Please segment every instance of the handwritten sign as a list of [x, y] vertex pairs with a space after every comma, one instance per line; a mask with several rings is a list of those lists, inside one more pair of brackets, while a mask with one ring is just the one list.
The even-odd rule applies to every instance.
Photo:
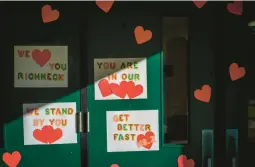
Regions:
[[68, 87], [68, 46], [14, 46], [14, 86], [17, 87]]
[[116, 152], [139, 151], [146, 151], [159, 150], [159, 135], [158, 128], [159, 130], [158, 123], [158, 110], [140, 110], [136, 111], [107, 111], [107, 152]]
[[23, 111], [24, 115], [23, 117], [24, 139], [24, 145], [28, 145], [51, 144], [62, 144], [77, 143], [77, 138], [75, 122], [76, 107], [76, 103], [72, 102], [67, 103], [54, 103], [44, 104], [40, 103], [30, 104], [23, 104]]
[[94, 67], [95, 89], [95, 100], [103, 100], [126, 99], [147, 99], [147, 73], [146, 58], [109, 58], [107, 59], [94, 59]]

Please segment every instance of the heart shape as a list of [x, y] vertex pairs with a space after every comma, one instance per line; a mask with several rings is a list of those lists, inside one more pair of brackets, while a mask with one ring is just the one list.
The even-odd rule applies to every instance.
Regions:
[[59, 17], [60, 14], [58, 10], [52, 10], [51, 6], [49, 5], [44, 5], [41, 9], [41, 14], [43, 22], [46, 23], [56, 21]]
[[235, 1], [232, 3], [228, 3], [227, 6], [227, 10], [231, 13], [237, 15], [242, 15], [243, 9], [243, 2], [241, 1]]
[[134, 31], [134, 33], [137, 44], [142, 44], [149, 41], [152, 37], [152, 32], [149, 30], [143, 30], [145, 29], [141, 26], [137, 26]]
[[63, 134], [62, 135], [62, 130], [59, 128], [58, 128], [54, 130], [52, 126], [47, 125], [43, 127], [42, 130], [38, 129], [34, 130], [33, 135], [35, 139], [43, 143], [50, 144], [54, 143], [55, 142], [61, 138]]
[[239, 79], [245, 76], [246, 72], [245, 68], [243, 67], [239, 67], [237, 63], [232, 63], [229, 67], [229, 71], [231, 80], [234, 81]]
[[106, 13], [108, 13], [112, 7], [114, 2], [114, 0], [102, 1], [96, 0], [95, 2], [98, 7]]
[[132, 99], [142, 94], [143, 92], [143, 86], [139, 84], [140, 85], [135, 85], [133, 81], [130, 81], [125, 84], [125, 89], [127, 92], [128, 97], [131, 99]]
[[208, 85], [203, 85], [201, 91], [200, 89], [196, 89], [194, 92], [194, 95], [196, 99], [203, 102], [207, 102], [207, 104], [210, 100], [211, 96], [211, 87]]
[[184, 155], [180, 155], [178, 158], [177, 163], [178, 161], [178, 167], [194, 167], [195, 165], [195, 163], [193, 159], [186, 159], [188, 158]]
[[108, 81], [109, 80], [103, 79], [98, 83], [98, 84], [100, 91], [103, 97], [106, 97], [112, 94], [111, 86], [110, 85]]
[[17, 151], [15, 151], [11, 154], [7, 152], [4, 153], [2, 157], [3, 161], [10, 167], [16, 167], [19, 163], [21, 159], [21, 154]]
[[207, 2], [207, 0], [201, 1], [199, 1], [193, 0], [193, 3], [197, 6], [195, 7], [202, 8]]
[[32, 51], [32, 57], [36, 63], [37, 64], [41, 66], [39, 67], [42, 67], [48, 62], [51, 57], [51, 52], [47, 49], [45, 49], [41, 51], [37, 49], [36, 49]]
[[123, 99], [126, 97], [127, 93], [126, 88], [125, 90], [126, 86], [126, 81], [122, 81], [119, 85], [115, 83], [111, 83], [110, 85], [112, 93], [119, 97]]
[[119, 167], [119, 165], [117, 164], [112, 164], [111, 167]]
[[145, 134], [146, 135], [140, 134], [137, 136], [137, 142], [139, 148], [141, 146], [148, 149], [150, 149], [155, 141], [155, 134], [153, 132], [149, 131]]

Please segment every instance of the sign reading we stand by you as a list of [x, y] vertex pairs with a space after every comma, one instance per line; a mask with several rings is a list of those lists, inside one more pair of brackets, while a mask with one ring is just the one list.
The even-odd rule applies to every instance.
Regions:
[[94, 59], [94, 74], [95, 86], [94, 84], [95, 92], [95, 100], [104, 100], [127, 99], [147, 99], [147, 63], [146, 58], [106, 58], [104, 59]]
[[68, 46], [14, 46], [14, 87], [38, 87], [36, 88], [43, 87], [68, 87]]
[[64, 103], [51, 103], [47, 104], [41, 103], [23, 104], [23, 118], [24, 140], [24, 145], [28, 145], [51, 144], [64, 144], [77, 143], [77, 138], [75, 122], [76, 106], [76, 102], [68, 102]]

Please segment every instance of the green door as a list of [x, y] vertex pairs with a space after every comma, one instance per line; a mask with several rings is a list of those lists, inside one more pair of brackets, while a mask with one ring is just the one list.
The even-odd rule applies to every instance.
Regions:
[[[29, 103], [45, 103], [45, 104], [57, 102], [75, 102], [77, 111], [81, 111], [80, 84], [82, 80], [78, 77], [80, 73], [79, 63], [81, 51], [79, 46], [80, 44], [80, 36], [77, 32], [79, 29], [80, 17], [81, 15], [77, 12], [69, 12], [69, 7], [76, 9], [79, 9], [79, 4], [72, 3], [68, 4], [60, 3], [50, 3], [53, 9], [57, 8], [61, 13], [62, 16], [67, 15], [71, 17], [62, 17], [55, 22], [44, 24], [41, 17], [41, 7], [46, 4], [41, 2], [36, 3], [26, 2], [8, 3], [8, 2], [3, 5], [3, 9], [1, 12], [4, 26], [1, 27], [2, 37], [5, 42], [0, 54], [7, 55], [1, 65], [3, 73], [6, 78], [3, 83], [5, 95], [5, 100], [3, 104], [4, 111], [1, 115], [1, 120], [4, 121], [4, 145], [0, 152], [8, 152], [19, 151], [22, 157], [18, 166], [21, 167], [31, 166], [44, 167], [46, 166], [51, 167], [55, 166], [56, 167], [66, 166], [79, 167], [81, 166], [81, 158], [80, 135], [77, 135], [77, 143], [73, 144], [45, 144], [41, 143], [36, 145], [24, 145], [23, 112], [23, 104]], [[14, 45], [18, 46], [22, 45], [29, 46], [37, 45], [51, 46], [58, 45], [68, 46], [68, 70], [69, 76], [68, 83], [68, 87], [64, 88], [14, 88], [13, 70], [14, 68], [13, 61]], [[3, 163], [1, 158], [1, 166], [5, 167], [7, 165]]]
[[[212, 98], [209, 103], [196, 100], [193, 92], [205, 85], [213, 86], [213, 64], [212, 49], [209, 35], [212, 30], [210, 21], [211, 15], [210, 9], [198, 11], [192, 3], [132, 3], [115, 2], [110, 12], [106, 14], [95, 6], [91, 4], [87, 17], [87, 32], [90, 83], [87, 94], [90, 130], [88, 136], [88, 167], [98, 166], [103, 167], [110, 167], [113, 163], [123, 167], [137, 166], [152, 167], [158, 166], [162, 167], [177, 166], [177, 159], [182, 153], [195, 161], [196, 166], [202, 166], [202, 148], [201, 143], [203, 130], [213, 128], [213, 107]], [[116, 89], [113, 85], [121, 87], [122, 81], [126, 84], [130, 81], [138, 85], [142, 85], [147, 94], [130, 99], [129, 93], [130, 87], [124, 87], [124, 95], [116, 93]], [[134, 31], [137, 26], [141, 26], [146, 30], [152, 31], [152, 38], [146, 43], [138, 44], [135, 38]], [[139, 66], [137, 72], [140, 77], [146, 78], [147, 82], [135, 81], [135, 77], [126, 78], [122, 75], [127, 68], [135, 74], [135, 66]], [[146, 122], [150, 128], [133, 132], [128, 124], [137, 124], [146, 126]], [[150, 145], [152, 140], [145, 138], [145, 144], [138, 138], [146, 136], [152, 130], [155, 136], [154, 145]], [[149, 35], [148, 31], [143, 36], [144, 41]], [[104, 84], [104, 92], [100, 88], [100, 84]], [[128, 122], [128, 118], [133, 118], [133, 122]], [[211, 98], [205, 95], [205, 101]], [[142, 65], [146, 60], [146, 68]], [[116, 120], [123, 122], [116, 124]]]

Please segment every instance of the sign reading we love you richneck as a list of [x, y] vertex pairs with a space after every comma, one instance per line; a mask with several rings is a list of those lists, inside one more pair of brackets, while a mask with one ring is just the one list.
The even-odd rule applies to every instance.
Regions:
[[68, 46], [14, 46], [14, 87], [38, 87], [36, 88], [43, 87], [68, 87]]

